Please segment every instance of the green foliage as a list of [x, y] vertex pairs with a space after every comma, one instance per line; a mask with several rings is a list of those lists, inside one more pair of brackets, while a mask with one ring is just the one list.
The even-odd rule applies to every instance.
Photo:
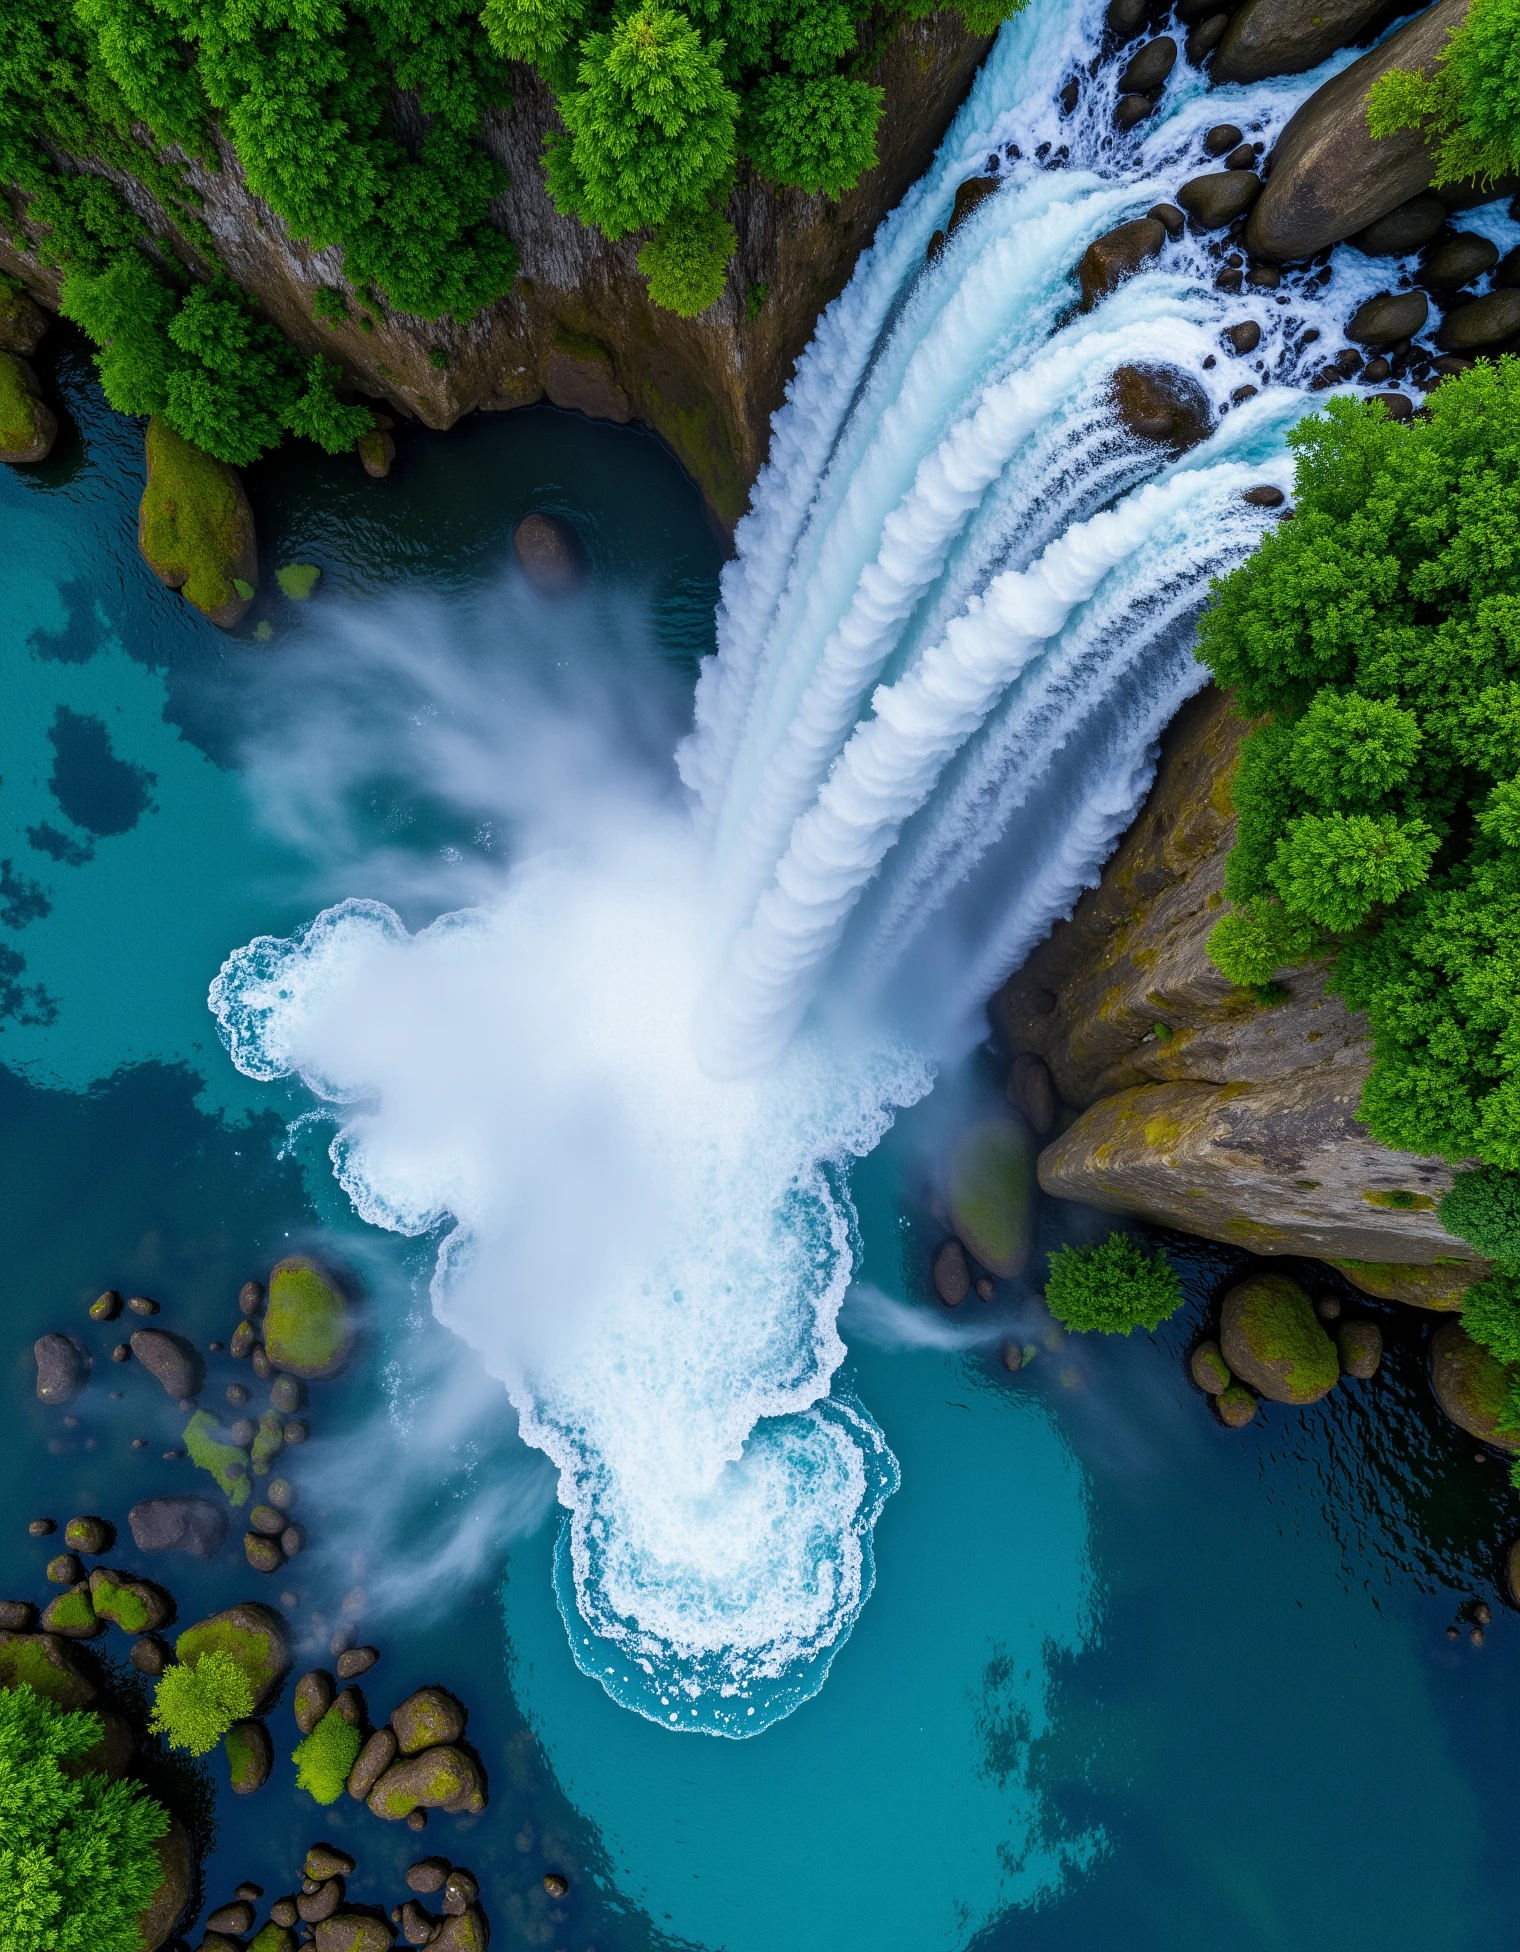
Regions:
[[335, 1802], [343, 1791], [362, 1744], [360, 1732], [335, 1708], [330, 1708], [292, 1754], [297, 1770], [297, 1786], [309, 1792], [318, 1803], [326, 1805]]
[[180, 1663], [168, 1667], [158, 1682], [149, 1728], [165, 1736], [172, 1747], [186, 1749], [195, 1757], [211, 1752], [232, 1724], [253, 1714], [254, 1692], [248, 1673], [231, 1653], [214, 1649], [201, 1655], [193, 1664]]
[[[209, 1472], [236, 1508], [247, 1502], [251, 1490], [247, 1452], [215, 1437], [216, 1419], [207, 1411], [196, 1411], [183, 1432], [181, 1437], [192, 1464]], [[202, 607], [213, 607], [223, 599], [213, 579], [226, 575], [227, 547], [217, 548], [213, 545], [194, 553], [207, 555], [206, 578], [211, 587], [202, 592]], [[175, 525], [177, 540], [183, 542], [186, 528], [184, 513], [178, 505], [180, 498], [169, 494], [166, 513]], [[199, 543], [201, 530], [225, 530], [216, 519], [222, 512], [219, 508], [208, 507], [206, 519], [197, 522], [195, 540]], [[150, 560], [162, 560], [168, 554], [154, 536], [145, 535]], [[196, 500], [209, 502], [209, 496], [203, 488]]]
[[375, 425], [373, 415], [367, 407], [340, 401], [335, 390], [335, 382], [339, 369], [318, 355], [312, 359], [307, 369], [306, 386], [285, 408], [284, 423], [292, 432], [311, 440], [330, 454], [346, 452]]
[[1288, 963], [1333, 955], [1332, 986], [1368, 1016], [1376, 1055], [1359, 1114], [1390, 1147], [1520, 1170], [1520, 362], [1508, 357], [1446, 382], [1431, 398], [1429, 419], [1398, 426], [1376, 404], [1337, 400], [1290, 436], [1297, 453], [1296, 521], [1275, 529], [1243, 567], [1217, 585], [1199, 628], [1200, 655], [1248, 714], [1269, 719], [1247, 739], [1233, 789], [1240, 823], [1225, 882], [1236, 911], [1215, 927], [1210, 953], [1231, 981], [1254, 986]]
[[1376, 83], [1369, 98], [1368, 125], [1373, 137], [1383, 137], [1403, 129], [1425, 129], [1436, 150], [1435, 184], [1440, 185], [1475, 177], [1487, 182], [1520, 169], [1520, 0], [1474, 0], [1463, 22], [1450, 36], [1429, 77], [1417, 71], [1393, 70]]
[[656, 230], [650, 241], [639, 252], [638, 263], [647, 280], [653, 302], [684, 317], [696, 316], [716, 301], [724, 288], [727, 261], [736, 245], [735, 232], [720, 212], [704, 206], [678, 213]]
[[863, 81], [838, 75], [798, 78], [778, 75], [765, 78], [754, 88], [746, 104], [746, 149], [762, 172], [774, 182], [838, 199], [876, 162], [876, 134], [884, 99], [884, 91]]
[[1180, 1281], [1162, 1252], [1151, 1255], [1130, 1235], [1116, 1231], [1100, 1244], [1059, 1248], [1050, 1258], [1045, 1297], [1052, 1314], [1073, 1331], [1128, 1334], [1137, 1327], [1153, 1330], [1183, 1303]]
[[100, 1718], [90, 1713], [66, 1712], [23, 1685], [0, 1692], [0, 1946], [7, 1952], [138, 1952], [137, 1918], [162, 1879], [155, 1843], [168, 1829], [168, 1812], [136, 1782], [111, 1780], [99, 1773], [67, 1774], [63, 1765], [77, 1763], [101, 1738]]
[[1520, 1174], [1485, 1167], [1458, 1174], [1439, 1206], [1438, 1217], [1447, 1231], [1469, 1242], [1487, 1259], [1520, 1269]]
[[1504, 1363], [1520, 1363], [1520, 1283], [1512, 1274], [1498, 1273], [1471, 1288], [1464, 1299], [1461, 1322], [1469, 1335]]
[[342, 291], [334, 287], [322, 286], [314, 294], [312, 308], [314, 318], [334, 326], [350, 317], [348, 302]]

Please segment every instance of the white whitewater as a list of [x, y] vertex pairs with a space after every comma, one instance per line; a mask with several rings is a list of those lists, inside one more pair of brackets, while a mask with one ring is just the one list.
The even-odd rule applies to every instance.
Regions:
[[[1376, 267], [1336, 269], [1334, 312], [1319, 292], [1225, 298], [1201, 245], [1181, 244], [1086, 317], [1074, 311], [1073, 268], [1088, 242], [1202, 169], [1201, 132], [1227, 118], [1266, 142], [1325, 71], [1272, 88], [1214, 91], [1182, 65], [1140, 139], [1112, 135], [1113, 71], [1063, 120], [1055, 96], [1096, 54], [1098, 5], [1038, 0], [1002, 36], [934, 167], [887, 222], [801, 362], [722, 590], [718, 655], [705, 667], [681, 762], [690, 808], [598, 782], [601, 826], [569, 848], [523, 861], [496, 898], [411, 936], [381, 903], [347, 901], [286, 942], [263, 937], [229, 958], [210, 999], [235, 1062], [256, 1078], [298, 1074], [334, 1111], [334, 1169], [364, 1217], [402, 1233], [439, 1235], [433, 1305], [507, 1387], [528, 1440], [554, 1459], [565, 1512], [558, 1594], [577, 1661], [617, 1699], [665, 1725], [730, 1736], [756, 1733], [816, 1691], [872, 1588], [871, 1534], [897, 1465], [867, 1409], [834, 1385], [846, 1353], [835, 1324], [855, 1259], [846, 1169], [972, 1040], [985, 997], [1089, 884], [1147, 788], [1159, 731], [1199, 681], [1190, 630], [1209, 578], [1243, 558], [1270, 518], [1241, 499], [1249, 484], [1292, 485], [1283, 435], [1307, 404], [1293, 383], [1306, 325], [1327, 352]], [[1175, 462], [1123, 435], [1107, 402], [1112, 369], [1126, 360], [1186, 367], [1220, 410], [1212, 437]], [[962, 181], [996, 152], [1004, 182], [929, 265], [924, 250]], [[1249, 362], [1223, 356], [1221, 327], [1251, 312], [1264, 332]]]

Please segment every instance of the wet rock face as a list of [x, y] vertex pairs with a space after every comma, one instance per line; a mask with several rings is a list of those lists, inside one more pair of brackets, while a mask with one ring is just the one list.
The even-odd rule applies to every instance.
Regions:
[[1520, 331], [1520, 289], [1497, 290], [1458, 307], [1447, 316], [1437, 335], [1437, 342], [1443, 352], [1469, 352], [1495, 347]]
[[1307, 72], [1337, 49], [1353, 42], [1384, 9], [1384, 0], [1250, 0], [1232, 16], [1210, 74], [1215, 83], [1249, 83], [1273, 76]]
[[1448, 216], [1446, 206], [1434, 192], [1428, 191], [1414, 196], [1348, 239], [1353, 247], [1369, 256], [1400, 256], [1424, 246], [1443, 228]]
[[1419, 332], [1428, 318], [1429, 304], [1423, 291], [1378, 294], [1359, 307], [1346, 326], [1346, 336], [1357, 344], [1376, 348], [1391, 347]]
[[1033, 1246], [1033, 1205], [1036, 1140], [1022, 1120], [1004, 1118], [984, 1121], [971, 1127], [957, 1142], [948, 1161], [945, 1191], [952, 1225], [971, 1256], [995, 1276], [1009, 1280], [1024, 1271]]
[[1114, 370], [1111, 395], [1116, 414], [1128, 431], [1141, 439], [1166, 446], [1177, 454], [1205, 440], [1212, 427], [1212, 408], [1200, 382], [1180, 369], [1154, 365], [1122, 365]]
[[1223, 228], [1248, 212], [1261, 194], [1262, 182], [1251, 170], [1231, 167], [1222, 171], [1203, 174], [1186, 181], [1177, 192], [1177, 201], [1200, 229], [1209, 230]]
[[1477, 1439], [1512, 1454], [1520, 1453], [1520, 1433], [1507, 1429], [1509, 1394], [1520, 1367], [1503, 1364], [1481, 1345], [1472, 1340], [1457, 1320], [1440, 1326], [1431, 1343], [1431, 1387], [1441, 1409], [1452, 1422]]

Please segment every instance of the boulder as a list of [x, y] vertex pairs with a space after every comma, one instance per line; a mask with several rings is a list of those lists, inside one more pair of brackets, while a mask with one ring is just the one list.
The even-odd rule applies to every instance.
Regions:
[[396, 1758], [398, 1746], [394, 1730], [386, 1726], [372, 1734], [361, 1748], [352, 1767], [347, 1783], [347, 1792], [355, 1801], [366, 1801], [377, 1783]]
[[1375, 1375], [1380, 1365], [1382, 1353], [1382, 1335], [1377, 1323], [1364, 1319], [1343, 1322], [1335, 1334], [1342, 1372], [1358, 1380], [1367, 1380]]
[[1037, 1053], [1026, 1052], [1014, 1057], [1005, 1087], [1005, 1095], [1009, 1103], [1018, 1111], [1038, 1137], [1044, 1137], [1053, 1130], [1057, 1111], [1057, 1098], [1049, 1067]]
[[244, 1547], [246, 1560], [251, 1569], [266, 1575], [279, 1571], [284, 1564], [284, 1556], [279, 1545], [275, 1540], [258, 1533], [250, 1531], [244, 1534]]
[[1255, 350], [1260, 343], [1261, 333], [1260, 326], [1255, 320], [1247, 319], [1225, 329], [1224, 336], [1235, 356], [1243, 356]]
[[581, 579], [582, 563], [575, 535], [568, 523], [540, 511], [533, 511], [519, 522], [513, 536], [514, 551], [528, 581], [539, 594], [550, 596], [566, 594], [575, 588]]
[[1340, 47], [1356, 40], [1370, 23], [1385, 10], [1383, 0], [1249, 0], [1232, 16], [1210, 76], [1214, 83], [1252, 83], [1272, 76], [1307, 72]]
[[0, 1690], [28, 1684], [34, 1692], [70, 1711], [91, 1708], [97, 1697], [96, 1685], [78, 1669], [67, 1642], [51, 1633], [0, 1631]]
[[61, 1405], [73, 1399], [87, 1383], [90, 1365], [89, 1354], [83, 1343], [73, 1336], [50, 1331], [37, 1339], [33, 1351], [37, 1369], [36, 1392], [39, 1399], [48, 1405]]
[[88, 1312], [93, 1321], [113, 1321], [120, 1315], [122, 1304], [120, 1294], [116, 1291], [105, 1291], [91, 1304]]
[[31, 1601], [0, 1600], [0, 1631], [18, 1633], [29, 1633], [35, 1630], [37, 1622], [37, 1608]]
[[426, 1945], [433, 1936], [441, 1921], [422, 1906], [415, 1897], [405, 1901], [400, 1908], [398, 1921], [404, 1940], [410, 1945]]
[[0, 351], [0, 462], [29, 465], [46, 459], [56, 439], [59, 424], [50, 407], [41, 398], [37, 377], [28, 363], [12, 352]]
[[1185, 44], [1185, 52], [1188, 62], [1195, 67], [1201, 66], [1205, 57], [1219, 46], [1227, 31], [1229, 24], [1229, 14], [1221, 12], [1207, 16], [1188, 32]]
[[73, 1586], [85, 1578], [85, 1569], [79, 1557], [71, 1551], [54, 1556], [48, 1563], [46, 1569], [46, 1578], [52, 1585]]
[[139, 1329], [130, 1336], [132, 1354], [176, 1402], [191, 1399], [205, 1386], [205, 1362], [187, 1340], [168, 1331], [156, 1329]]
[[118, 1781], [127, 1774], [133, 1758], [134, 1740], [132, 1729], [123, 1716], [109, 1710], [96, 1710], [102, 1730], [99, 1739], [80, 1755], [60, 1765], [64, 1774], [76, 1777], [92, 1774], [101, 1774]]
[[1520, 1365], [1506, 1365], [1469, 1337], [1459, 1321], [1442, 1323], [1431, 1344], [1431, 1387], [1441, 1409], [1454, 1424], [1480, 1441], [1512, 1454], [1520, 1453], [1520, 1432], [1505, 1428], [1509, 1392], [1520, 1371]]
[[427, 1895], [438, 1892], [443, 1889], [450, 1873], [449, 1860], [434, 1856], [415, 1861], [407, 1870], [405, 1876], [407, 1885], [411, 1890]]
[[469, 1752], [454, 1746], [440, 1746], [396, 1761], [379, 1777], [366, 1801], [371, 1812], [386, 1820], [402, 1820], [418, 1809], [440, 1808], [446, 1812], [478, 1814], [486, 1806], [487, 1792], [483, 1772]]
[[160, 581], [181, 594], [216, 626], [231, 629], [246, 613], [258, 587], [257, 547], [252, 512], [236, 470], [198, 449], [156, 416], [149, 420], [146, 439], [147, 482], [139, 509], [138, 542], [143, 557]]
[[462, 1868], [451, 1869], [445, 1884], [441, 1908], [446, 1915], [460, 1915], [479, 1898], [479, 1885], [472, 1873]]
[[433, 1952], [484, 1952], [489, 1942], [489, 1934], [485, 1916], [478, 1906], [470, 1905], [462, 1913], [446, 1917], [438, 1930], [428, 1942]]
[[1223, 1357], [1234, 1375], [1271, 1401], [1301, 1405], [1319, 1400], [1334, 1386], [1340, 1373], [1335, 1347], [1318, 1319], [1306, 1292], [1285, 1274], [1264, 1273], [1239, 1284], [1226, 1295], [1221, 1310], [1220, 1344]]
[[377, 1649], [371, 1646], [360, 1646], [345, 1650], [338, 1656], [335, 1664], [338, 1678], [345, 1681], [357, 1678], [376, 1665], [380, 1657]]
[[193, 1495], [147, 1499], [133, 1506], [128, 1513], [128, 1523], [136, 1546], [142, 1551], [180, 1550], [196, 1558], [207, 1559], [215, 1555], [225, 1537], [228, 1523], [225, 1511], [210, 1500]]
[[1249, 219], [1244, 240], [1251, 255], [1281, 262], [1309, 257], [1359, 232], [1430, 186], [1435, 158], [1423, 132], [1410, 130], [1374, 140], [1367, 127], [1367, 101], [1375, 82], [1392, 69], [1431, 71], [1451, 32], [1464, 18], [1470, 0], [1439, 1], [1316, 91], [1293, 115], [1273, 148], [1271, 176]]
[[312, 1880], [308, 1872], [308, 1884], [315, 1882], [317, 1888], [305, 1890], [295, 1901], [299, 1920], [309, 1924], [315, 1924], [337, 1913], [346, 1895], [343, 1876], [333, 1876], [322, 1881]]
[[332, 1878], [350, 1876], [356, 1868], [356, 1861], [351, 1854], [325, 1842], [317, 1842], [309, 1848], [304, 1861], [304, 1876], [312, 1881], [325, 1881]]
[[1348, 338], [1363, 346], [1390, 347], [1410, 338], [1423, 329], [1428, 317], [1429, 303], [1423, 291], [1394, 293], [1384, 292], [1364, 302], [1348, 322], [1345, 329]]
[[42, 1630], [73, 1640], [87, 1640], [96, 1638], [105, 1631], [106, 1623], [96, 1617], [90, 1598], [88, 1581], [80, 1581], [66, 1592], [59, 1594], [44, 1610], [41, 1620]]
[[971, 1276], [964, 1248], [960, 1242], [952, 1239], [944, 1242], [936, 1252], [932, 1266], [932, 1281], [937, 1296], [946, 1306], [957, 1307], [965, 1301], [971, 1289]]
[[300, 1381], [295, 1376], [283, 1374], [275, 1377], [270, 1392], [270, 1398], [274, 1411], [282, 1416], [293, 1414], [304, 1407], [304, 1395]]
[[347, 1355], [351, 1337], [348, 1303], [330, 1276], [316, 1263], [302, 1256], [282, 1260], [271, 1272], [268, 1304], [264, 1320], [264, 1345], [273, 1367], [312, 1380], [332, 1375], [340, 1369]]
[[1193, 220], [1197, 227], [1204, 230], [1223, 228], [1251, 210], [1263, 190], [1261, 179], [1249, 170], [1228, 168], [1222, 171], [1206, 173], [1189, 179], [1177, 191], [1177, 201]]
[[415, 1755], [426, 1749], [456, 1742], [463, 1735], [467, 1718], [465, 1709], [453, 1695], [440, 1687], [426, 1686], [416, 1691], [399, 1705], [390, 1716], [390, 1724], [396, 1735], [399, 1751], [405, 1757]]
[[1236, 1429], [1244, 1427], [1254, 1419], [1257, 1407], [1257, 1400], [1250, 1390], [1238, 1383], [1232, 1383], [1213, 1399], [1219, 1419], [1227, 1428]]
[[1005, 1280], [1022, 1272], [1031, 1253], [1037, 1145], [1031, 1132], [1021, 1120], [996, 1118], [973, 1125], [955, 1144], [947, 1165], [946, 1192], [951, 1224], [970, 1255], [994, 1275]]
[[946, 226], [946, 237], [953, 236], [955, 232], [981, 204], [997, 192], [1003, 180], [999, 175], [979, 175], [965, 180], [958, 185], [953, 202], [951, 215]]
[[250, 1718], [235, 1722], [228, 1730], [224, 1739], [229, 1766], [231, 1786], [236, 1794], [249, 1794], [262, 1787], [271, 1773], [273, 1758], [272, 1742], [267, 1730], [260, 1721]]
[[160, 1880], [158, 1886], [137, 1919], [139, 1952], [155, 1952], [169, 1937], [184, 1911], [191, 1893], [193, 1858], [189, 1836], [179, 1819], [171, 1816], [169, 1828], [154, 1846], [160, 1864]]
[[115, 1528], [104, 1518], [93, 1515], [82, 1515], [67, 1521], [64, 1534], [66, 1544], [75, 1551], [90, 1556], [97, 1556], [111, 1549], [115, 1542]]
[[311, 1670], [296, 1683], [293, 1700], [293, 1712], [298, 1727], [303, 1736], [311, 1734], [332, 1705], [335, 1693], [332, 1676], [322, 1670]]
[[1210, 1339], [1198, 1345], [1190, 1359], [1190, 1373], [1197, 1386], [1210, 1396], [1220, 1396], [1229, 1387], [1233, 1379], [1217, 1343]]
[[1520, 331], [1520, 290], [1500, 289], [1461, 305], [1447, 315], [1436, 337], [1442, 351], [1456, 353], [1480, 350], [1496, 346]]
[[386, 479], [393, 467], [397, 451], [394, 437], [389, 431], [375, 428], [362, 435], [356, 443], [356, 449], [366, 474], [372, 479]]
[[346, 1911], [320, 1922], [316, 1927], [315, 1952], [388, 1952], [394, 1943], [394, 1933], [389, 1924], [370, 1915]]
[[1118, 366], [1113, 375], [1110, 396], [1118, 418], [1130, 433], [1141, 439], [1161, 444], [1177, 455], [1206, 438], [1213, 425], [1213, 412], [1206, 392], [1194, 377], [1178, 368], [1147, 364]]
[[253, 1905], [245, 1900], [237, 1900], [213, 1910], [206, 1918], [204, 1923], [208, 1929], [229, 1934], [242, 1934], [251, 1930], [256, 1916]]
[[1498, 263], [1500, 255], [1498, 247], [1488, 239], [1466, 231], [1439, 243], [1424, 257], [1421, 274], [1425, 283], [1444, 289], [1455, 290], [1492, 270]]
[[1143, 263], [1158, 255], [1167, 241], [1168, 233], [1164, 224], [1151, 216], [1124, 223], [1095, 239], [1087, 248], [1077, 267], [1084, 311], [1091, 311], [1100, 299], [1137, 271]]
[[128, 1658], [132, 1666], [146, 1677], [155, 1679], [161, 1676], [172, 1661], [172, 1654], [164, 1641], [155, 1635], [138, 1636], [129, 1651]]
[[25, 293], [0, 286], [0, 351], [28, 357], [36, 351], [50, 324], [50, 315]]
[[1120, 94], [1132, 93], [1149, 94], [1161, 88], [1167, 80], [1177, 60], [1178, 48], [1175, 39], [1169, 36], [1161, 36], [1146, 43], [1132, 58], [1119, 78], [1118, 89]]
[[177, 1637], [175, 1648], [177, 1660], [192, 1667], [208, 1651], [224, 1651], [246, 1671], [253, 1689], [256, 1711], [270, 1704], [290, 1664], [283, 1620], [274, 1610], [255, 1602], [244, 1602], [192, 1625]]
[[1445, 226], [1448, 212], [1434, 191], [1425, 191], [1409, 199], [1346, 240], [1357, 250], [1368, 256], [1403, 256], [1426, 245]]
[[173, 1604], [170, 1596], [155, 1584], [126, 1573], [96, 1567], [90, 1575], [89, 1583], [93, 1608], [99, 1618], [133, 1635], [152, 1633], [166, 1624], [172, 1616]]

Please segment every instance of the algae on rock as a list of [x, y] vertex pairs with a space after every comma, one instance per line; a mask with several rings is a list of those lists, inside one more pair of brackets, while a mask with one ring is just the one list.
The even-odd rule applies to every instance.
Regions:
[[150, 568], [168, 588], [177, 589], [214, 624], [229, 629], [244, 617], [258, 586], [257, 551], [252, 513], [236, 470], [194, 447], [157, 415], [149, 420], [146, 440], [147, 482], [139, 509], [139, 547]]

